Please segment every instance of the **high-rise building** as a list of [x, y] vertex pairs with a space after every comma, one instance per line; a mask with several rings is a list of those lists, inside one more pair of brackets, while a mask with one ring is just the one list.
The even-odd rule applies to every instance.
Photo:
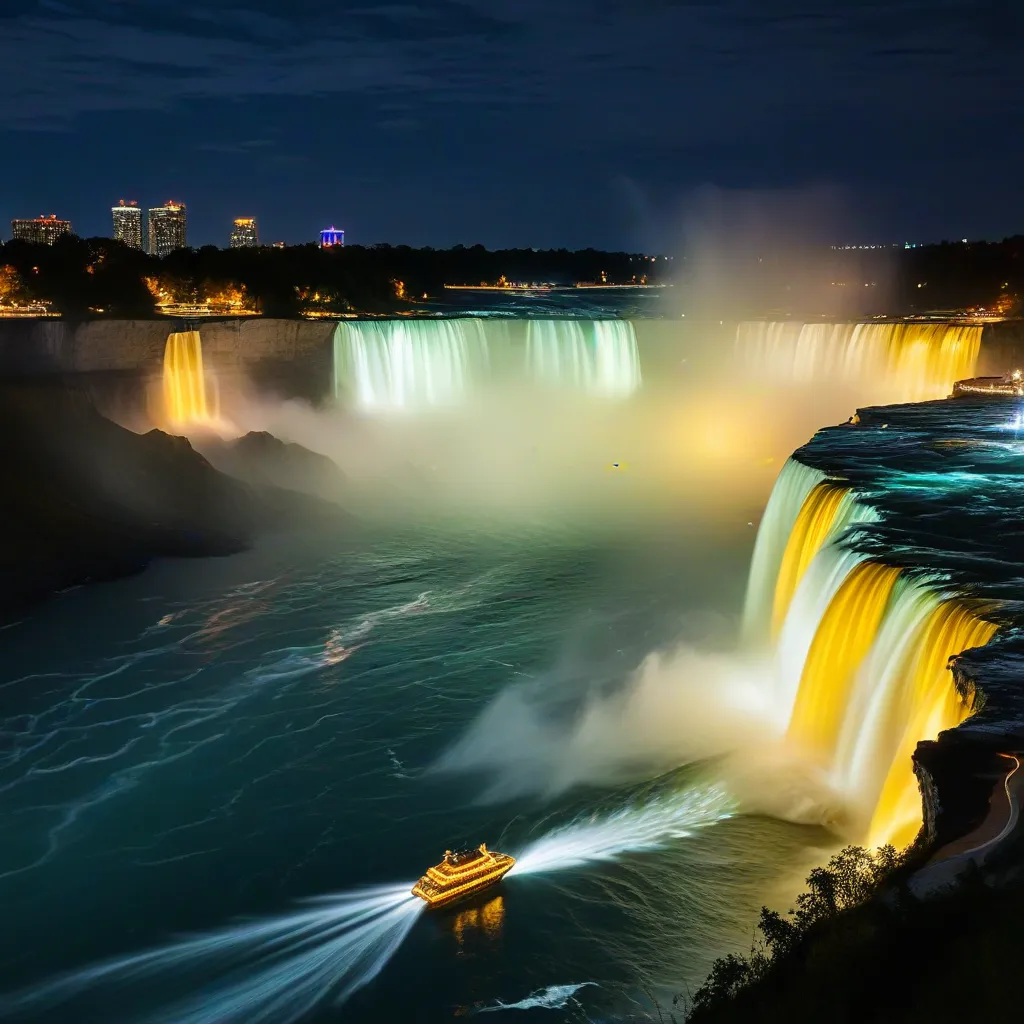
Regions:
[[112, 208], [113, 228], [113, 238], [131, 247], [142, 250], [142, 212], [136, 201], [126, 201], [122, 199], [117, 206]]
[[256, 218], [236, 218], [230, 238], [230, 248], [255, 247], [259, 245]]
[[66, 220], [59, 220], [54, 213], [48, 217], [43, 216], [33, 219], [13, 219], [11, 222], [13, 238], [26, 241], [51, 245], [63, 234], [70, 234], [72, 230], [71, 222]]
[[184, 204], [168, 201], [164, 206], [149, 209], [148, 250], [151, 254], [163, 257], [176, 249], [186, 247], [186, 208]]
[[320, 231], [320, 246], [324, 248], [336, 246], [344, 246], [344, 229], [337, 229], [333, 227]]

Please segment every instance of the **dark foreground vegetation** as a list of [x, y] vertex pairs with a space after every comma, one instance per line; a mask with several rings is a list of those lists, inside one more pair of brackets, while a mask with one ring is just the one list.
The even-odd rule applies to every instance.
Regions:
[[[1013, 854], [999, 875], [968, 873], [957, 886], [924, 900], [913, 895], [907, 883], [917, 864], [901, 860], [890, 847], [875, 856], [853, 846], [810, 875], [807, 889], [788, 916], [763, 909], [757, 937], [748, 956], [728, 956], [717, 961], [705, 985], [693, 995], [686, 1020], [691, 1024], [899, 1024], [961, 1024], [966, 1021], [996, 1024], [1020, 1019], [1019, 971], [1021, 922], [1024, 918], [1024, 886]], [[679, 1020], [685, 1013], [662, 1011], [662, 1018]]]
[[619, 252], [520, 249], [490, 251], [479, 245], [441, 250], [385, 245], [320, 248], [315, 245], [221, 249], [212, 246], [178, 250], [161, 259], [109, 239], [64, 236], [51, 247], [12, 240], [0, 246], [0, 305], [46, 303], [52, 311], [71, 317], [107, 316], [123, 318], [154, 316], [160, 303], [213, 303], [226, 311], [243, 310], [273, 317], [292, 317], [303, 313], [414, 312], [425, 296], [435, 301], [446, 295], [444, 285], [477, 286], [502, 282], [567, 285], [581, 283], [636, 284], [674, 283], [678, 288], [676, 304], [696, 315], [815, 317], [825, 315], [849, 318], [956, 310], [1017, 314], [1024, 291], [1024, 235], [997, 242], [948, 242], [911, 249], [825, 250], [799, 254], [758, 254], [747, 247], [715, 257], [681, 253], [677, 259]]

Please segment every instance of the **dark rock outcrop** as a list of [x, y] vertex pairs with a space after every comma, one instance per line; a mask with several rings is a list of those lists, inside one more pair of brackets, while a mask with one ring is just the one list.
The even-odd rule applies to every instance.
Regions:
[[302, 495], [274, 488], [249, 486], [220, 473], [184, 439], [155, 430], [137, 435], [100, 416], [84, 393], [61, 382], [0, 384], [0, 482], [0, 527], [4, 541], [0, 554], [0, 617], [7, 617], [63, 588], [93, 580], [112, 579], [142, 570], [154, 557], [223, 555], [243, 550], [259, 530], [282, 526], [303, 518], [338, 514], [338, 509]]
[[266, 432], [251, 432], [238, 439], [227, 441], [216, 438], [206, 439], [196, 444], [200, 451], [218, 470], [254, 486], [272, 486], [317, 496], [329, 501], [340, 501], [345, 493], [346, 479], [339, 467], [331, 460], [298, 444], [285, 442]]

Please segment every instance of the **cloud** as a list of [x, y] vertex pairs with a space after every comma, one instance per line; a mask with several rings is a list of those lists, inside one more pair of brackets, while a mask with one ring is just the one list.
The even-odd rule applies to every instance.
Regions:
[[[953, 0], [927, 5], [921, 0], [850, 0], [842, 5], [816, 0], [651, 0], [640, 5], [622, 0], [423, 0], [374, 5], [364, 0], [290, 0], [239, 0], [240, 6], [222, 9], [103, 0], [47, 0], [46, 4], [22, 5], [0, 20], [0, 57], [9, 83], [0, 115], [0, 128], [58, 128], [97, 111], [174, 111], [196, 101], [257, 102], [264, 98], [364, 97], [373, 105], [396, 99], [411, 104], [403, 123], [428, 127], [445, 113], [456, 118], [468, 107], [528, 111], [516, 124], [526, 144], [557, 132], [561, 144], [600, 149], [609, 139], [638, 148], [672, 140], [681, 153], [696, 145], [733, 147], [737, 138], [771, 137], [781, 128], [794, 135], [829, 121], [835, 133], [874, 115], [880, 125], [925, 127], [978, 109], [985, 91], [1012, 86], [1010, 65], [987, 60], [993, 22], [1005, 19], [1004, 45], [1012, 45], [1021, 18], [1001, 0]], [[926, 103], [913, 85], [928, 73]], [[379, 123], [398, 128], [386, 113]]]

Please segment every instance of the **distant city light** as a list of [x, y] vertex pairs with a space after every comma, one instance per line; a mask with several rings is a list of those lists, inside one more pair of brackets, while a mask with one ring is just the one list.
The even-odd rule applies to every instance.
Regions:
[[187, 217], [185, 204], [169, 200], [163, 207], [150, 208], [148, 220], [149, 236], [149, 253], [162, 257], [173, 251], [187, 246]]
[[142, 250], [143, 246], [142, 213], [136, 201], [120, 199], [117, 206], [112, 207], [113, 230], [115, 239], [133, 248]]
[[230, 237], [230, 248], [256, 247], [259, 245], [256, 219], [252, 217], [234, 218], [234, 225]]
[[49, 216], [43, 216], [33, 219], [13, 219], [11, 222], [13, 239], [52, 245], [60, 235], [71, 233], [72, 227], [70, 221], [58, 219], [54, 213]]

